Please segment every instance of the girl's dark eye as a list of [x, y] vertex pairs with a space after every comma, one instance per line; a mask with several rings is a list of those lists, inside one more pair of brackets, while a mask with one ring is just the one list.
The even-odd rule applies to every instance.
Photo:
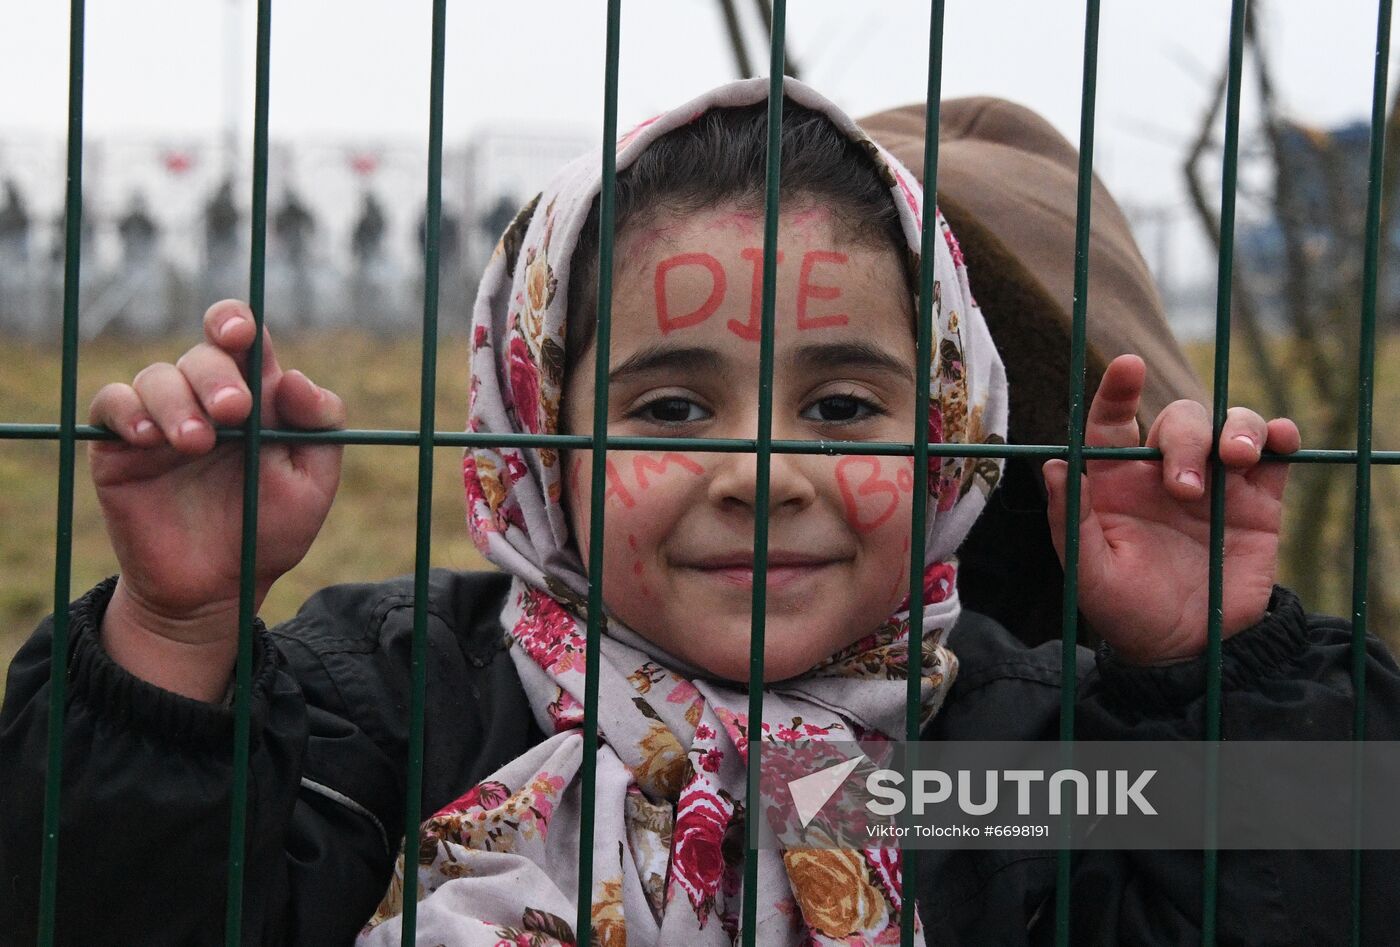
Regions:
[[663, 424], [680, 424], [703, 420], [706, 415], [703, 409], [697, 404], [689, 399], [677, 397], [663, 397], [650, 402], [637, 409], [635, 415], [645, 420]]
[[863, 419], [879, 412], [869, 401], [851, 395], [827, 396], [815, 402], [803, 413], [803, 418], [828, 423], [852, 422]]

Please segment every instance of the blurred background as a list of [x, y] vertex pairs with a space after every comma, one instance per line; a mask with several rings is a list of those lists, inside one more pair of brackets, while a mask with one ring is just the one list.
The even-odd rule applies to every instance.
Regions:
[[[431, 4], [361, 0], [287, 0], [273, 12], [267, 317], [284, 359], [347, 398], [353, 427], [417, 427]], [[198, 336], [200, 315], [212, 300], [247, 294], [255, 5], [251, 0], [91, 0], [87, 3], [79, 421], [96, 389], [157, 359], [173, 359]], [[1374, 0], [1334, 0], [1323, 17], [1311, 5], [1255, 0], [1244, 77], [1230, 401], [1299, 418], [1307, 447], [1354, 447], [1362, 239], [1376, 14]], [[465, 328], [476, 281], [502, 228], [560, 164], [600, 142], [605, 5], [597, 0], [517, 0], [511, 3], [448, 5], [438, 427], [456, 428], [466, 412]], [[1208, 383], [1212, 358], [1228, 0], [1146, 4], [1110, 0], [1101, 12], [1095, 169], [1126, 210], [1163, 293], [1171, 325]], [[0, 369], [0, 422], [58, 420], [68, 26], [66, 4], [0, 5]], [[1083, 2], [949, 2], [942, 67], [944, 95], [1000, 95], [1039, 110], [1074, 142], [1079, 132]], [[722, 82], [767, 70], [768, 0], [669, 0], [626, 5], [623, 12], [619, 121], [624, 128]], [[788, 10], [788, 67], [855, 116], [920, 100], [927, 82], [927, 2], [803, 0]], [[415, 461], [400, 448], [348, 447], [343, 492], [309, 559], [274, 590], [264, 617], [284, 619], [309, 592], [335, 581], [375, 580], [412, 569]], [[0, 669], [53, 601], [56, 444], [0, 440]], [[1315, 610], [1350, 611], [1353, 469], [1312, 465], [1294, 470], [1283, 576]], [[1400, 302], [1400, 226], [1393, 212], [1400, 142], [1395, 136], [1386, 168], [1376, 398], [1377, 448], [1397, 448]], [[1375, 473], [1372, 537], [1372, 628], [1390, 636], [1400, 629], [1400, 597], [1386, 581], [1400, 566], [1400, 479], [1383, 467]], [[460, 569], [481, 566], [463, 527], [457, 451], [438, 452], [433, 562]], [[83, 468], [78, 471], [73, 594], [115, 569]]]

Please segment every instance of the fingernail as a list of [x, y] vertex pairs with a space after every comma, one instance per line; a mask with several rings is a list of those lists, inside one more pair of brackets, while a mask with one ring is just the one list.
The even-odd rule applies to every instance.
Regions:
[[1186, 470], [1179, 473], [1177, 477], [1178, 482], [1195, 489], [1199, 489], [1203, 487], [1203, 481], [1200, 474], [1191, 470]]
[[143, 436], [153, 430], [155, 426], [153, 422], [148, 419], [143, 419], [135, 423], [133, 428], [134, 432], [137, 436]]
[[305, 373], [299, 370], [293, 370], [302, 377], [307, 384], [312, 387], [316, 398], [318, 402], [324, 399], [324, 390], [307, 376]]
[[1240, 442], [1248, 446], [1252, 450], [1258, 449], [1254, 439], [1248, 435], [1242, 434], [1234, 437], [1233, 440]]
[[229, 332], [242, 323], [243, 319], [239, 316], [235, 316], [226, 320], [219, 330], [219, 338], [222, 339], [229, 334]]
[[231, 386], [225, 386], [215, 391], [210, 397], [209, 402], [211, 407], [216, 406], [224, 402], [230, 398], [238, 394], [238, 388]]
[[178, 432], [183, 436], [191, 436], [200, 431], [203, 426], [202, 422], [196, 419], [191, 418], [181, 423], [178, 428]]

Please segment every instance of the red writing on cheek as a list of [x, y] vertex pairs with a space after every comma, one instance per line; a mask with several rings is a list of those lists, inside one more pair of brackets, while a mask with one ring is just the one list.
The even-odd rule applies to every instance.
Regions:
[[[897, 471], [896, 478], [896, 482], [900, 490], [906, 492], [911, 492], [913, 487], [913, 474], [911, 469], [907, 466], [903, 466]], [[906, 538], [906, 548], [908, 541]]]
[[[654, 284], [658, 325], [664, 335], [674, 330], [700, 324], [716, 312], [722, 303], [727, 289], [727, 279], [723, 267], [714, 256], [704, 252], [679, 254], [660, 261], [656, 266]], [[683, 315], [673, 316], [670, 310], [667, 292], [667, 276], [675, 269], [687, 266], [702, 266], [708, 270], [711, 278], [711, 289], [708, 297], [696, 310]]]
[[841, 292], [840, 287], [815, 285], [811, 281], [813, 268], [820, 263], [845, 265], [849, 259], [844, 253], [821, 250], [805, 252], [800, 272], [796, 307], [798, 329], [807, 329], [847, 325], [848, 315], [840, 313], [817, 317], [808, 317], [807, 312], [809, 299], [832, 300], [838, 298]]
[[611, 498], [616, 498], [623, 508], [629, 509], [635, 506], [635, 499], [622, 481], [613, 461], [609, 459], [606, 463], [606, 472], [607, 488], [604, 494], [604, 504]]
[[[632, 572], [634, 576], [640, 578], [644, 572], [644, 567], [642, 562], [639, 557], [632, 562]], [[643, 597], [652, 598], [652, 593], [649, 587], [643, 582], [638, 582], [635, 587]], [[639, 550], [639, 546], [635, 535], [629, 534], [627, 538], [628, 544], [633, 553], [640, 555]]]
[[[753, 263], [753, 271], [749, 319], [748, 323], [741, 323], [736, 320], [728, 320], [728, 328], [741, 338], [750, 341], [756, 341], [760, 338], [763, 276], [762, 271], [763, 251], [759, 248], [746, 248], [741, 251], [741, 257]], [[785, 257], [780, 250], [777, 256], [777, 262], [781, 264]]]
[[[662, 476], [674, 465], [694, 475], [704, 475], [704, 468], [689, 457], [679, 453], [667, 452], [658, 458], [648, 455], [639, 455], [633, 458], [633, 471], [636, 491], [646, 490], [651, 484], [650, 476]], [[629, 489], [613, 460], [606, 461], [606, 477], [607, 485], [604, 495], [604, 503], [613, 498], [625, 509], [632, 509], [636, 504], [636, 497], [633, 489]], [[579, 460], [571, 473], [571, 491], [576, 494]], [[629, 543], [634, 543], [634, 539], [629, 536]]]
[[[836, 465], [836, 475], [848, 522], [857, 532], [869, 532], [880, 527], [892, 517], [899, 505], [899, 494], [911, 492], [913, 476], [902, 470], [904, 477], [897, 475], [894, 481], [885, 478], [880, 458], [863, 456], [845, 456]], [[864, 467], [864, 479], [856, 483], [860, 476], [858, 468]]]
[[670, 466], [674, 464], [694, 475], [704, 475], [704, 468], [689, 457], [678, 453], [668, 452], [661, 455], [659, 460], [645, 454], [637, 455], [633, 462], [635, 480], [639, 489], [649, 488], [648, 471], [658, 476], [663, 475]]

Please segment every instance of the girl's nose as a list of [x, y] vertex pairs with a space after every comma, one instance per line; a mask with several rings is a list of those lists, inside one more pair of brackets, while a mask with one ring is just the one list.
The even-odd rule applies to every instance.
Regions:
[[[757, 504], [758, 463], [755, 454], [748, 453], [714, 454], [721, 460], [715, 465], [708, 489], [710, 501], [721, 507], [755, 513]], [[816, 498], [816, 488], [806, 469], [807, 456], [775, 453], [770, 454], [768, 516], [784, 512], [798, 512], [810, 506]]]

